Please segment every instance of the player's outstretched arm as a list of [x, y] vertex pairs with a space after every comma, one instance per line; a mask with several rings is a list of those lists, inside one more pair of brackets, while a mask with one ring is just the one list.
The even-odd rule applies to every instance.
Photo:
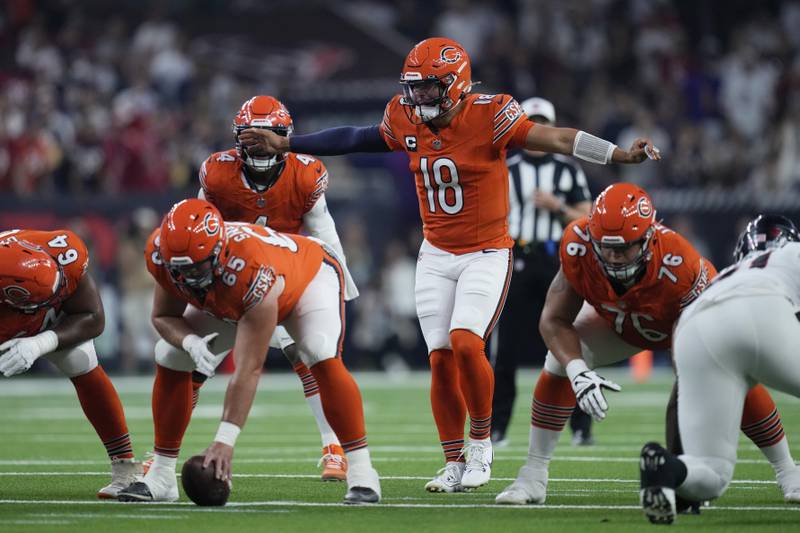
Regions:
[[610, 162], [621, 163], [640, 163], [647, 159], [661, 160], [661, 156], [659, 151], [648, 138], [637, 138], [628, 151], [622, 149], [610, 142], [580, 130], [570, 128], [552, 127], [538, 124], [527, 133], [524, 149], [571, 155], [590, 162], [600, 164], [606, 164]]
[[365, 127], [356, 127], [348, 126], [325, 129], [314, 133], [289, 137], [280, 136], [271, 131], [260, 128], [252, 128], [242, 131], [239, 135], [239, 139], [248, 152], [254, 155], [269, 155], [288, 152], [304, 153], [318, 156], [331, 155], [339, 155], [358, 152], [386, 152], [391, 151], [380, 133], [380, 127], [376, 125]]
[[231, 479], [231, 464], [235, 442], [248, 416], [254, 398], [271, 337], [277, 324], [278, 314], [278, 297], [283, 288], [283, 278], [279, 278], [262, 301], [243, 315], [238, 322], [234, 347], [235, 371], [228, 385], [224, 402], [222, 420], [214, 440], [205, 453], [204, 467], [214, 463], [216, 479], [227, 480]]

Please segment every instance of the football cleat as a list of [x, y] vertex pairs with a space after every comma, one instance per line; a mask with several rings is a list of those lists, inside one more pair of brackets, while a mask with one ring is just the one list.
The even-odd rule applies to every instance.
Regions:
[[321, 481], [344, 481], [347, 477], [347, 461], [343, 450], [341, 446], [337, 444], [332, 444], [323, 448], [323, 456], [319, 461], [317, 467], [322, 466], [323, 470], [321, 476]]
[[179, 495], [175, 471], [168, 468], [157, 468], [152, 466], [146, 475], [139, 481], [133, 483], [129, 486], [119, 492], [117, 499], [122, 502], [147, 502], [162, 501], [169, 502], [179, 500]]
[[779, 486], [784, 496], [784, 500], [789, 503], [800, 503], [800, 467], [796, 467], [792, 469], [778, 473], [777, 480]]
[[465, 464], [461, 462], [447, 462], [445, 466], [437, 472], [437, 475], [425, 485], [425, 489], [429, 492], [437, 492], [450, 493], [464, 491], [461, 482], [465, 468]]
[[495, 499], [495, 503], [512, 505], [541, 504], [545, 502], [546, 496], [548, 477], [548, 471], [545, 469], [538, 469], [524, 464], [520, 469], [517, 477], [514, 482], [503, 490]]
[[119, 492], [126, 488], [133, 483], [143, 474], [142, 469], [142, 464], [132, 459], [113, 459], [111, 465], [112, 480], [110, 484], [102, 488], [97, 491], [97, 497], [101, 499], [117, 499]]
[[477, 488], [488, 483], [491, 476], [491, 467], [493, 459], [493, 451], [491, 443], [485, 444], [472, 443], [464, 447], [463, 453], [465, 460], [465, 469], [461, 480], [461, 484], [464, 490], [469, 490]]
[[640, 458], [640, 477], [641, 481], [640, 500], [643, 510], [651, 523], [658, 524], [672, 524], [677, 513], [675, 486], [675, 476], [671, 469], [671, 463], [678, 460], [670, 455], [663, 447], [656, 443], [650, 442], [643, 447]]
[[344, 504], [372, 504], [379, 503], [381, 496], [381, 492], [380, 483], [377, 471], [372, 466], [364, 468], [350, 468], [347, 473], [347, 477], [348, 489], [344, 498]]

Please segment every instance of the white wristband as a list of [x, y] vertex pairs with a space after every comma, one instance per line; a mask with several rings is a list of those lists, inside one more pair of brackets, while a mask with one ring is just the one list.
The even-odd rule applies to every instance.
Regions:
[[33, 337], [36, 341], [40, 349], [40, 354], [44, 355], [49, 353], [55, 351], [59, 343], [57, 334], [51, 330], [46, 330]]
[[237, 438], [241, 431], [241, 428], [234, 424], [226, 421], [221, 421], [216, 435], [214, 441], [222, 443], [232, 447], [234, 447]]
[[574, 378], [578, 375], [582, 373], [590, 370], [582, 358], [570, 360], [565, 369], [570, 381], [574, 381]]
[[601, 164], [606, 164], [612, 159], [613, 151], [617, 146], [610, 142], [581, 130], [576, 135], [573, 147], [573, 155], [578, 158], [594, 163]]

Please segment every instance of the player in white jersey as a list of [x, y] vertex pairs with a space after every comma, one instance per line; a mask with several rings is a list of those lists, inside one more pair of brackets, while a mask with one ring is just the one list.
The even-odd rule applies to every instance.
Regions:
[[[656, 443], [646, 443], [641, 454], [641, 503], [646, 514], [652, 523], [671, 523], [675, 515], [675, 494], [699, 502], [722, 496], [732, 479], [736, 457], [744, 397], [756, 382], [800, 397], [800, 360], [797, 353], [800, 335], [800, 235], [792, 222], [783, 216], [765, 215], [751, 221], [739, 239], [735, 254], [737, 263], [722, 271], [710, 286], [682, 314], [676, 329], [673, 346], [678, 378], [679, 402], [679, 427], [684, 449], [684, 455], [674, 456]], [[800, 503], [800, 490], [784, 494], [786, 501]]]

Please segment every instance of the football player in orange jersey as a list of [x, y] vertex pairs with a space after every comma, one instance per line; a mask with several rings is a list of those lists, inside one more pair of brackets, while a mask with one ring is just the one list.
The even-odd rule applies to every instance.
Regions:
[[[270, 96], [255, 96], [245, 102], [233, 120], [233, 130], [236, 143], [234, 149], [212, 154], [202, 164], [199, 174], [201, 188], [199, 196], [208, 200], [217, 207], [225, 220], [265, 225], [279, 232], [296, 233], [303, 231], [330, 246], [341, 260], [346, 276], [345, 300], [349, 301], [358, 296], [358, 292], [346, 268], [344, 254], [334, 221], [328, 210], [325, 197], [329, 174], [321, 161], [308, 155], [291, 153], [260, 157], [252, 155], [239, 143], [239, 132], [249, 128], [263, 128], [287, 137], [293, 132], [293, 123], [289, 112], [281, 102]], [[318, 385], [312, 374], [298, 356], [295, 342], [282, 326], [277, 326], [270, 345], [282, 349], [302, 383], [306, 399], [314, 415], [321, 435], [323, 454], [321, 461], [323, 480], [344, 480], [346, 476], [346, 462], [339, 440], [326, 419], [321, 404]], [[194, 373], [192, 385], [198, 389], [204, 378], [202, 374]]]
[[[610, 186], [597, 197], [590, 215], [574, 221], [565, 229], [560, 248], [561, 267], [550, 287], [540, 321], [540, 331], [549, 349], [533, 395], [528, 459], [513, 483], [497, 496], [496, 502], [504, 504], [544, 503], [546, 496], [549, 463], [561, 432], [576, 404], [597, 421], [604, 419], [608, 408], [602, 389], [620, 391], [618, 385], [601, 377], [592, 369], [624, 360], [643, 349], [671, 349], [673, 330], [683, 309], [699, 296], [716, 274], [715, 267], [677, 233], [656, 222], [655, 209], [648, 194], [634, 184], [618, 183]], [[800, 470], [794, 465], [775, 405], [764, 387], [757, 385], [748, 392], [742, 424], [743, 430], [760, 448], [775, 469], [783, 492], [795, 493], [800, 486]]]
[[[470, 94], [473, 84], [468, 54], [458, 42], [443, 38], [429, 38], [417, 44], [406, 57], [401, 74], [402, 94], [390, 99], [381, 124], [363, 128], [343, 127], [287, 138], [262, 129], [250, 128], [239, 134], [241, 143], [251, 154], [264, 155], [294, 151], [319, 155], [333, 155], [354, 152], [406, 151], [415, 178], [425, 239], [420, 250], [416, 279], [417, 313], [430, 356], [432, 408], [445, 458], [445, 467], [425, 486], [428, 491], [451, 492], [479, 487], [489, 481], [493, 456], [490, 438], [493, 372], [484, 352], [485, 341], [500, 314], [510, 276], [512, 238], [508, 235], [508, 183], [505, 156], [508, 146], [571, 155], [596, 163], [640, 163], [649, 157], [660, 159], [658, 152], [647, 139], [637, 139], [629, 151], [580, 130], [535, 125], [526, 119], [518, 103], [509, 95]], [[467, 411], [470, 417], [469, 443], [464, 446], [464, 426]]]
[[110, 484], [98, 490], [97, 497], [103, 499], [116, 498], [119, 491], [129, 485], [141, 471], [141, 465], [135, 461], [122, 404], [112, 383], [98, 362], [93, 340], [103, 332], [105, 316], [98, 290], [91, 276], [86, 272], [89, 260], [87, 248], [80, 238], [68, 230], [46, 231], [13, 230], [0, 233], [0, 345], [0, 372], [9, 377], [26, 372], [40, 356], [50, 361], [63, 374], [69, 377], [75, 387], [82, 409], [103, 443], [111, 462], [112, 479]]
[[[206, 200], [189, 199], [175, 205], [149, 239], [145, 252], [147, 268], [157, 282], [154, 295], [153, 324], [163, 339], [156, 344], [157, 369], [153, 395], [155, 435], [154, 462], [143, 478], [118, 494], [121, 501], [173, 501], [179, 498], [175, 470], [180, 444], [192, 414], [192, 371], [196, 370], [210, 377], [219, 361], [233, 348], [236, 368], [226, 392], [222, 421], [214, 441], [205, 452], [206, 465], [212, 465], [219, 479], [230, 480], [233, 446], [250, 410], [273, 331], [280, 322], [297, 342], [298, 354], [317, 380], [326, 416], [340, 439], [348, 461], [346, 503], [374, 503], [380, 500], [380, 484], [368, 451], [360, 390], [340, 359], [344, 332], [344, 272], [337, 258], [312, 239], [296, 235], [281, 234], [262, 226], [224, 221], [218, 210]], [[216, 340], [215, 353], [211, 351], [211, 340]]]

